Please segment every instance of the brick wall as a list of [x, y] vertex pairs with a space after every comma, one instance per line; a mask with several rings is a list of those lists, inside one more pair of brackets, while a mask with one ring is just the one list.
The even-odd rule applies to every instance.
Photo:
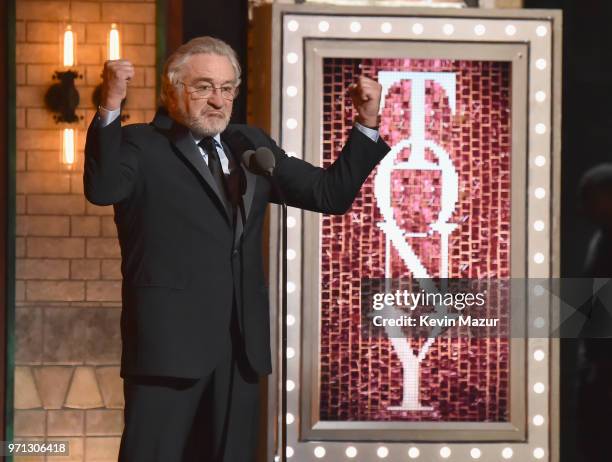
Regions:
[[[130, 2], [74, 1], [17, 1], [17, 50], [17, 217], [16, 306], [15, 437], [46, 437], [71, 441], [71, 456], [46, 460], [76, 461], [116, 461], [122, 425], [122, 383], [119, 375], [120, 347], [119, 325], [120, 307], [120, 257], [111, 207], [98, 207], [87, 203], [83, 195], [82, 172], [85, 131], [94, 113], [91, 93], [99, 83], [103, 62], [106, 57], [107, 34], [112, 22], [118, 22], [121, 34], [122, 56], [136, 64], [136, 74], [129, 90], [126, 111], [130, 122], [151, 121], [155, 107], [155, 1]], [[76, 82], [81, 101], [77, 113], [84, 117], [78, 124], [78, 157], [73, 170], [60, 164], [61, 129], [44, 106], [44, 94], [52, 83], [53, 72], [61, 69], [61, 33], [69, 18], [77, 35], [76, 68], [84, 78]], [[41, 457], [20, 460], [45, 460]]]

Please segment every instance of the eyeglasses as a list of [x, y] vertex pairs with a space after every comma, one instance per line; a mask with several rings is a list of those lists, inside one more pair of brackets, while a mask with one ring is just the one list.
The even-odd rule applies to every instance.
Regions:
[[225, 84], [218, 86], [205, 82], [199, 84], [195, 86], [190, 86], [181, 81], [177, 81], [186, 88], [193, 88], [193, 90], [188, 92], [191, 98], [195, 100], [209, 98], [215, 90], [220, 90], [220, 93], [223, 98], [230, 101], [236, 98], [238, 94], [238, 87], [230, 84]]

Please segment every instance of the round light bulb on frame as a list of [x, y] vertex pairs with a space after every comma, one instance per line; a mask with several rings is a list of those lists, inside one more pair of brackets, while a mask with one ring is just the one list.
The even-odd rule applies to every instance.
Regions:
[[287, 315], [286, 322], [288, 326], [293, 326], [295, 323], [295, 317], [292, 315]]
[[288, 86], [286, 90], [286, 94], [290, 97], [294, 97], [297, 95], [298, 91], [296, 86]]
[[539, 362], [543, 361], [545, 357], [545, 353], [543, 350], [539, 349], [538, 349], [534, 351], [533, 356], [534, 360]]
[[539, 252], [535, 254], [534, 255], [533, 259], [536, 264], [541, 264], [544, 262], [545, 258], [543, 254]]
[[296, 288], [296, 285], [292, 281], [288, 281], [287, 284], [287, 292], [289, 293], [291, 293], [295, 292]]
[[362, 27], [360, 22], [354, 21], [350, 23], [350, 28], [351, 32], [355, 33], [360, 32]]
[[294, 32], [298, 30], [299, 26], [299, 25], [298, 21], [294, 20], [290, 20], [287, 25], [288, 30]]
[[540, 232], [544, 230], [545, 226], [545, 225], [544, 221], [540, 220], [536, 220], [533, 225], [535, 231], [536, 231]]
[[293, 52], [291, 52], [287, 54], [287, 59], [288, 63], [293, 64], [297, 63], [298, 61], [298, 57], [297, 53]]
[[546, 324], [546, 322], [544, 318], [542, 317], [537, 317], [534, 321], [534, 327], [536, 327], [538, 329], [542, 329]]
[[330, 26], [329, 22], [325, 21], [321, 21], [320, 23], [319, 21], [318, 27], [319, 31], [323, 32], [327, 32], [329, 30]]
[[540, 448], [536, 448], [535, 450], [534, 448], [533, 454], [534, 458], [539, 459], [543, 459], [545, 455], [545, 453], [544, 449]]
[[296, 220], [294, 217], [290, 216], [288, 217], [287, 218], [287, 226], [288, 228], [292, 228], [296, 226]]
[[391, 23], [387, 22], [383, 22], [385, 23], [382, 23], [380, 28], [382, 32], [387, 34], [391, 32], [392, 31], [392, 27]]
[[541, 25], [536, 28], [536, 35], [540, 36], [538, 37], [543, 37], [547, 35], [548, 30], [546, 26], [542, 25]]
[[293, 447], [287, 446], [285, 452], [287, 458], [289, 458], [293, 457], [294, 453]]
[[482, 24], [479, 24], [474, 27], [474, 33], [479, 36], [480, 36], [484, 35], [486, 31], [486, 27]]
[[535, 93], [535, 98], [537, 102], [544, 102], [546, 99], [546, 94], [545, 92], [540, 90]]
[[294, 414], [288, 413], [286, 415], [286, 423], [289, 425], [293, 424], [295, 420], [295, 419], [293, 415]]
[[540, 187], [539, 187], [535, 189], [534, 192], [535, 197], [539, 199], [543, 199], [546, 195], [546, 191], [544, 188]]
[[316, 458], [322, 458], [325, 456], [326, 452], [325, 448], [321, 446], [317, 446], [313, 451]]
[[502, 457], [505, 459], [511, 459], [513, 456], [513, 450], [509, 447], [507, 447], [502, 450]]
[[412, 27], [412, 32], [417, 35], [418, 35], [422, 34], [424, 30], [424, 26], [420, 23], [414, 23]]
[[480, 449], [476, 448], [472, 448], [470, 452], [470, 456], [474, 459], [478, 459], [480, 458], [482, 454]]
[[387, 447], [382, 446], [377, 449], [377, 456], [382, 459], [387, 457], [389, 453], [389, 451]]
[[439, 452], [441, 457], [446, 459], [450, 457], [452, 453], [451, 449], [449, 447], [445, 446], [446, 447], [442, 447]]
[[443, 29], [443, 33], [446, 35], [452, 35], [454, 32], [455, 27], [451, 24], [447, 23], [448, 24], [444, 24]]
[[505, 31], [506, 35], [510, 36], [514, 36], [516, 34], [517, 30], [515, 26], [511, 24], [510, 24], [506, 26]]
[[410, 447], [408, 451], [408, 456], [412, 459], [417, 459], [420, 455], [420, 450], [416, 447]]
[[535, 125], [535, 132], [538, 134], [545, 134], [547, 130], [546, 125], [543, 123], [539, 123]]
[[534, 295], [538, 297], [542, 296], [545, 292], [545, 291], [544, 287], [538, 284], [538, 285], [535, 286], [533, 290]]
[[537, 60], [535, 64], [537, 69], [542, 70], [546, 69], [547, 65], [547, 61], [545, 59], [541, 58]]
[[546, 164], [546, 160], [545, 156], [541, 155], [539, 155], [535, 157], [534, 162], [536, 166], [541, 167], [545, 165]]
[[545, 385], [541, 382], [536, 382], [533, 387], [533, 391], [538, 394], [540, 394], [544, 393], [545, 389]]
[[295, 388], [295, 382], [291, 380], [287, 380], [286, 385], [287, 392], [288, 391], [293, 391]]
[[291, 359], [295, 357], [295, 349], [291, 347], [288, 347], [286, 350], [286, 357], [289, 359]]
[[293, 129], [297, 128], [298, 124], [297, 120], [293, 118], [289, 118], [286, 122], [286, 125], [288, 129], [293, 130]]
[[353, 458], [357, 456], [357, 450], [354, 446], [350, 446], [346, 448], [345, 453], [348, 458]]
[[532, 420], [533, 424], [536, 426], [542, 426], [544, 423], [544, 417], [541, 415], [535, 415]]

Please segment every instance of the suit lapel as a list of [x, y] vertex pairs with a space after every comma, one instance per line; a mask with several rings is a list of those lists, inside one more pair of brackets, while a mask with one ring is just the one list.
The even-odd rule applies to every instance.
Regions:
[[249, 171], [242, 165], [241, 158], [242, 155], [245, 151], [254, 149], [254, 145], [243, 133], [232, 127], [228, 127], [221, 135], [222, 141], [228, 145], [229, 149], [228, 155], [232, 155], [237, 166], [239, 166], [244, 172], [246, 183], [245, 191], [242, 197], [245, 210], [245, 216], [248, 220], [249, 213], [251, 208], [254, 195], [257, 178], [257, 176]]
[[205, 161], [187, 128], [173, 121], [163, 109], [159, 109], [152, 123], [157, 127], [168, 131], [170, 139], [174, 145], [178, 150], [199, 174], [202, 179], [206, 182], [216, 197], [222, 209], [227, 220], [231, 224], [232, 218], [224, 197], [219, 190]]
[[247, 186], [244, 196], [243, 194], [243, 198], [245, 209], [245, 214], [248, 219], [250, 209], [252, 204], [257, 178], [257, 176], [249, 171], [243, 166], [241, 164], [241, 168], [245, 171], [247, 182]]
[[234, 247], [239, 245], [240, 238], [244, 229], [246, 219], [248, 217], [254, 193], [256, 176], [247, 170], [242, 164], [238, 163], [237, 156], [234, 155], [234, 150], [230, 148], [226, 141], [222, 138], [222, 143], [225, 154], [229, 157], [233, 158], [235, 167], [233, 169], [239, 169], [239, 172], [232, 171], [232, 176], [236, 173], [240, 174], [240, 189], [242, 197], [241, 205], [244, 209], [244, 221], [242, 217], [242, 212], [238, 209], [236, 216]]

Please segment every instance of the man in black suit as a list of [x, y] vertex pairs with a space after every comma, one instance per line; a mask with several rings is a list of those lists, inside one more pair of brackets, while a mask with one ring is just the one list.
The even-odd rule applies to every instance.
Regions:
[[120, 126], [119, 110], [135, 68], [126, 60], [105, 62], [101, 106], [87, 134], [84, 184], [87, 199], [97, 205], [113, 205], [122, 255], [122, 352], [121, 375], [124, 379], [125, 423], [118, 460], [133, 462], [213, 461], [252, 462], [258, 439], [258, 378], [271, 372], [268, 295], [262, 264], [262, 227], [267, 204], [278, 199], [266, 178], [256, 176], [241, 165], [241, 154], [247, 150], [267, 146], [275, 156], [274, 176], [289, 206], [338, 215], [349, 209], [363, 182], [389, 149], [376, 132], [381, 91], [379, 83], [362, 76], [349, 89], [359, 118], [337, 160], [326, 170], [287, 155], [262, 130], [246, 125], [228, 125], [240, 78], [240, 68], [234, 51], [224, 41], [202, 36], [180, 47], [165, 63], [161, 96], [162, 106], [151, 123]]

